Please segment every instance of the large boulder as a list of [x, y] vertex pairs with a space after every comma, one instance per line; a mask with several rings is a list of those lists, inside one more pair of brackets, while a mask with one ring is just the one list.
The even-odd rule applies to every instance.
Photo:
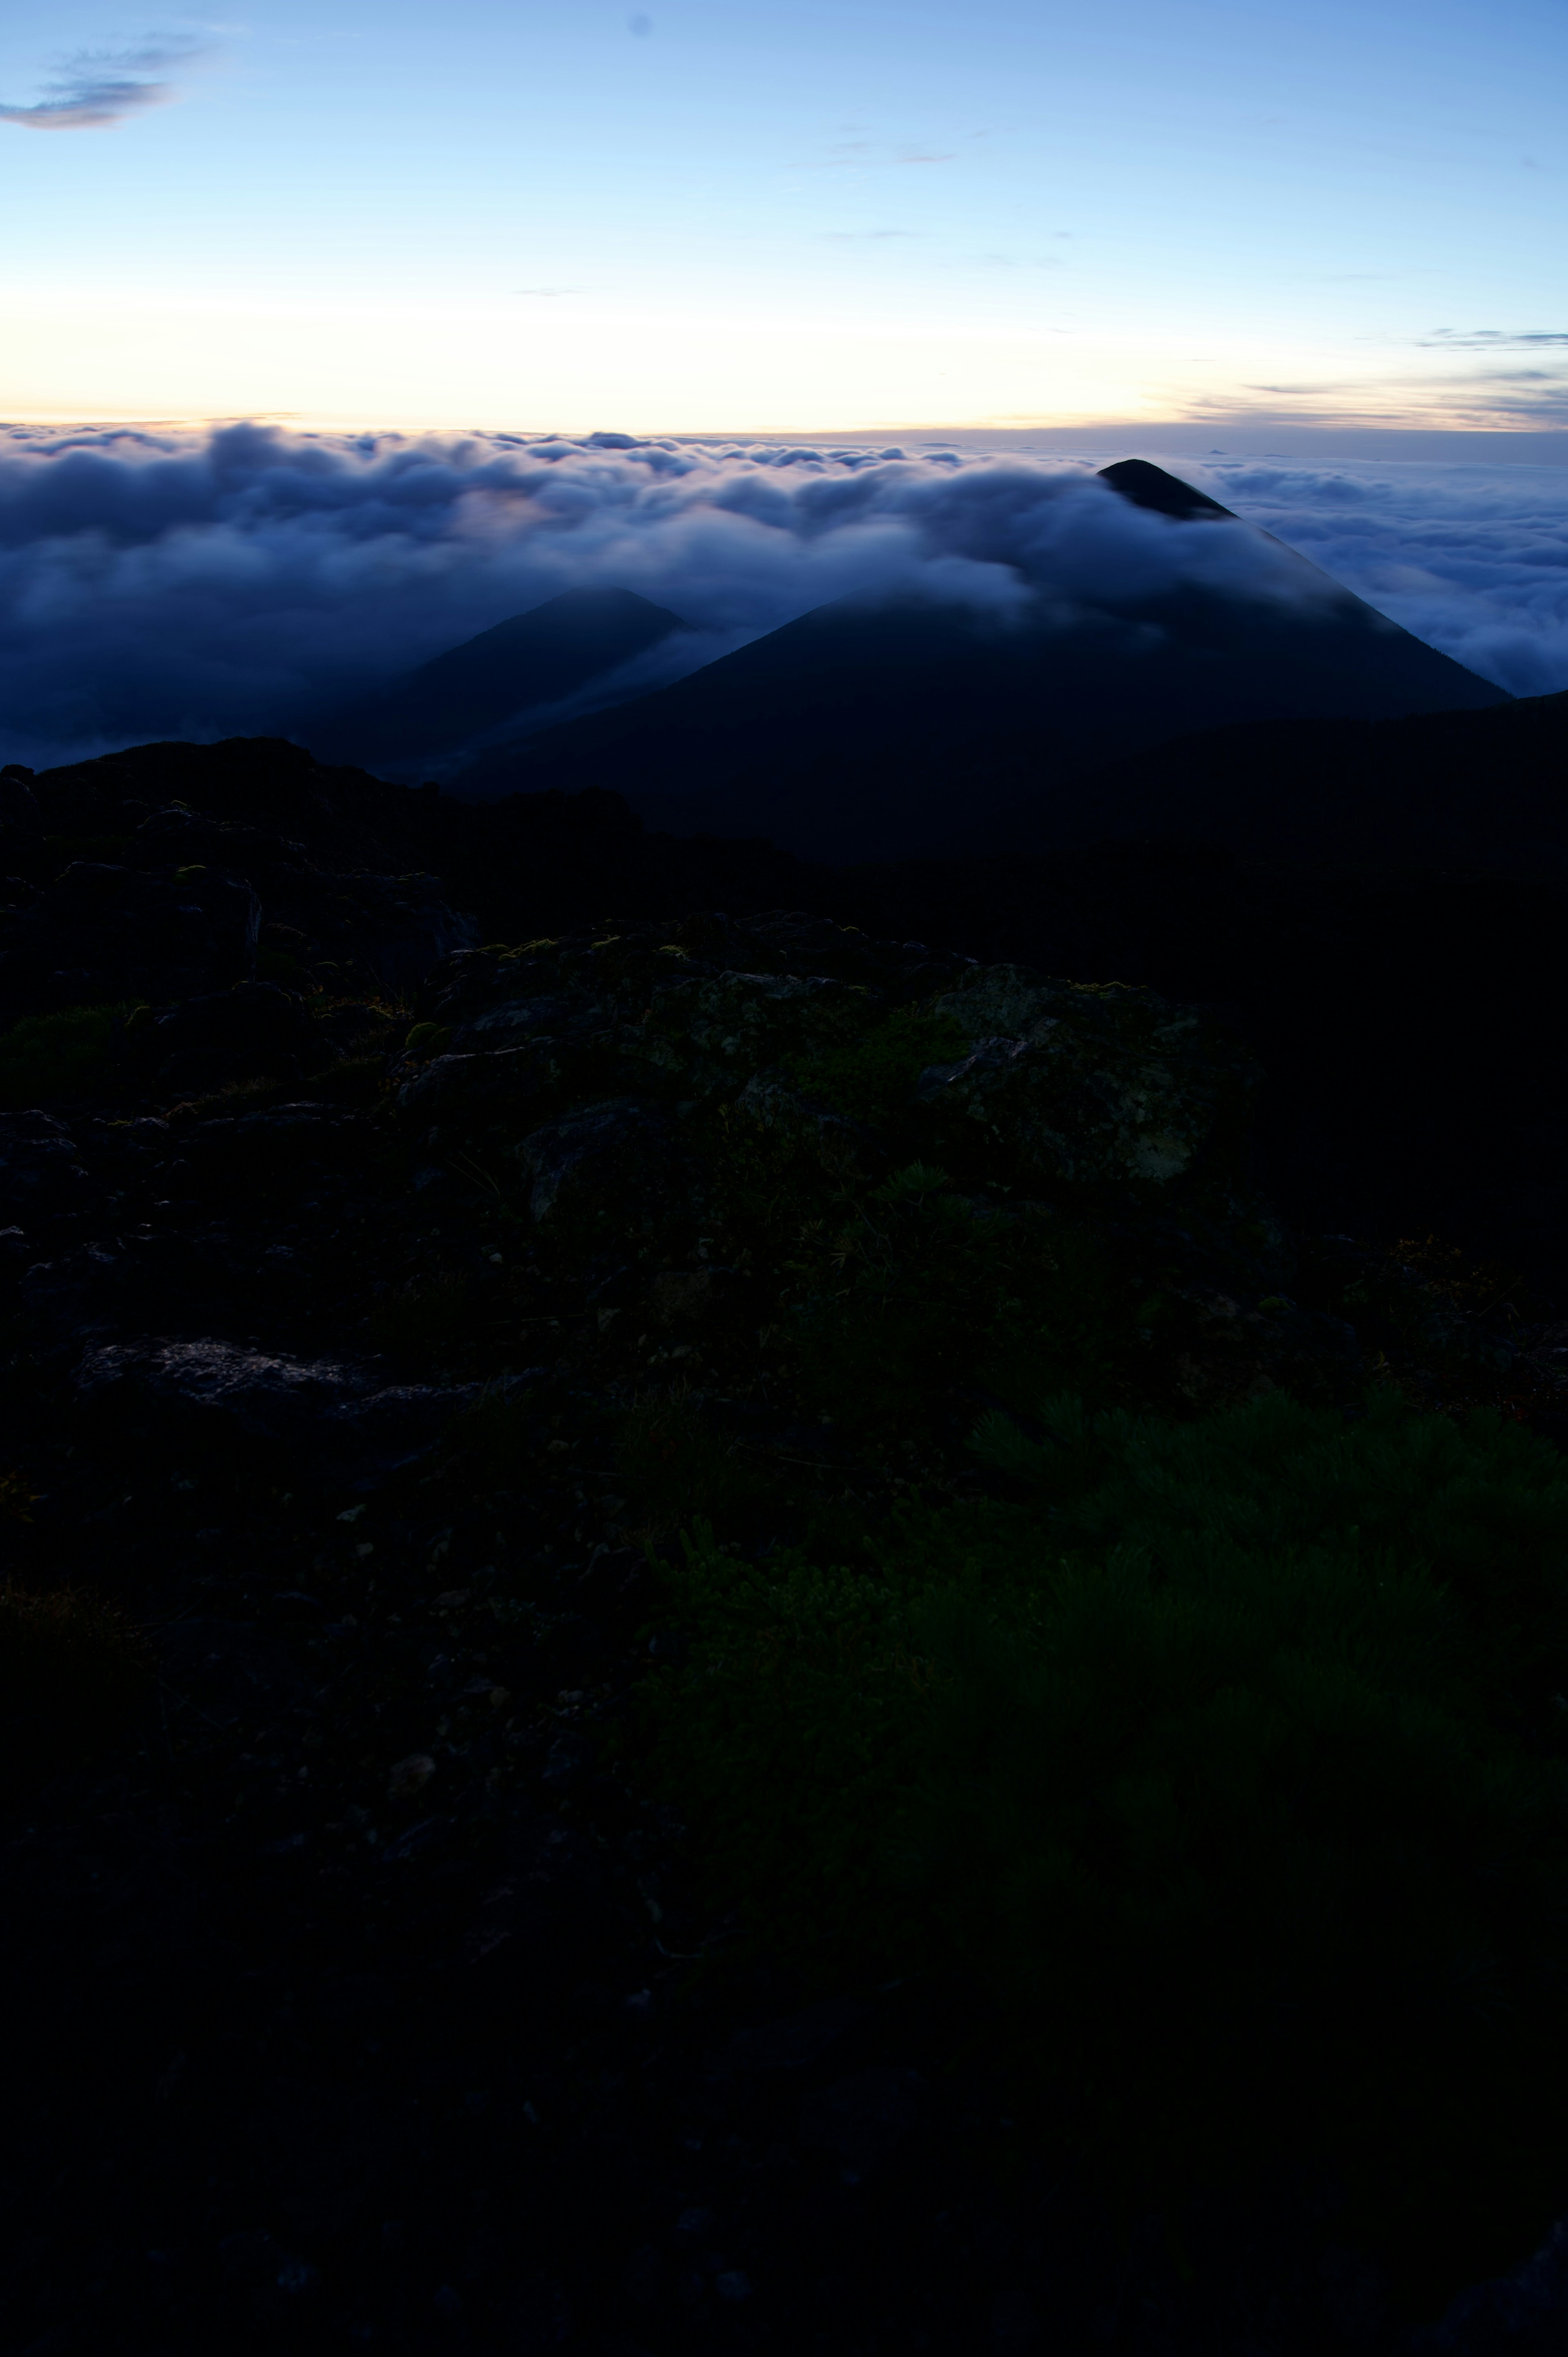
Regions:
[[634, 1100], [621, 1099], [591, 1105], [532, 1132], [518, 1148], [518, 1157], [532, 1182], [529, 1205], [536, 1222], [558, 1218], [563, 1212], [639, 1226], [646, 1224], [660, 1207], [671, 1171], [672, 1154], [667, 1126], [649, 1109]]
[[73, 1135], [65, 1126], [38, 1109], [0, 1114], [0, 1225], [16, 1221], [26, 1226], [29, 1216], [66, 1208], [86, 1187], [87, 1175], [81, 1163]]
[[0, 910], [0, 996], [16, 1007], [38, 1009], [140, 998], [161, 1002], [221, 989], [248, 977], [253, 971], [261, 904], [248, 884], [220, 874], [163, 878], [115, 865], [78, 860], [25, 909]]
[[291, 1077], [298, 1073], [301, 1059], [313, 1044], [313, 1029], [299, 1000], [273, 983], [246, 983], [223, 992], [198, 996], [158, 1019], [152, 1030], [152, 1048], [161, 1082], [169, 1089], [189, 1091], [233, 1079]]
[[649, 1063], [695, 1097], [737, 1091], [755, 1074], [789, 1054], [807, 1055], [856, 1039], [875, 1018], [875, 1003], [865, 988], [821, 976], [725, 972], [715, 976], [676, 981], [660, 989], [652, 1000], [639, 1047]]
[[472, 1402], [475, 1386], [445, 1390], [417, 1385], [378, 1385], [371, 1372], [340, 1361], [306, 1361], [218, 1340], [178, 1340], [161, 1338], [101, 1347], [87, 1353], [74, 1379], [77, 1400], [102, 1432], [140, 1448], [160, 1446], [230, 1454], [284, 1456], [302, 1476], [390, 1471], [432, 1448], [455, 1412]]
[[420, 1120], [478, 1119], [485, 1121], [525, 1110], [557, 1076], [547, 1042], [488, 1051], [438, 1055], [402, 1085], [397, 1097], [398, 1110]]
[[1028, 1183], [1156, 1194], [1208, 1165], [1224, 1164], [1238, 1179], [1246, 1097], [1256, 1075], [1244, 1055], [1190, 1008], [1174, 1006], [1148, 990], [1118, 984], [1084, 985], [1060, 982], [1019, 966], [980, 968], [933, 1003], [935, 1013], [951, 1018], [973, 1043], [969, 1055], [923, 1071], [916, 1092], [940, 1139], [983, 1141]]

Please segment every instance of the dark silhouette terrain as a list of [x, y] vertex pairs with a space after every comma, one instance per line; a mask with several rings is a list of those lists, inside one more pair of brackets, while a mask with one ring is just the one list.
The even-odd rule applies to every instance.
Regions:
[[[1470, 709], [1265, 720], [1130, 754], [1101, 770], [1101, 839], [854, 864], [809, 860], [765, 836], [654, 831], [611, 779], [468, 802], [318, 759], [280, 738], [148, 746], [0, 785], [0, 1904], [10, 2132], [0, 2161], [15, 2339], [36, 2357], [182, 2357], [220, 2347], [501, 2357], [1547, 2357], [1564, 2345], [1568, 2187], [1556, 2141], [1562, 1529], [1568, 1529], [1568, 892], [1557, 817], [1565, 699], [1511, 704], [1475, 682]], [[1029, 1892], [1060, 1862], [1035, 1849], [1024, 1932], [993, 1935], [993, 1881], [964, 1882], [995, 1824], [957, 1822], [958, 1938], [902, 1944], [905, 1898], [843, 1829], [868, 1793], [899, 1805], [928, 1784], [899, 1721], [994, 1642], [972, 1613], [977, 1564], [989, 1609], [1013, 1562], [1100, 1570], [1115, 1483], [1081, 1500], [1073, 1534], [1028, 1486], [1058, 1449], [1044, 1394], [1074, 1388], [1168, 1453], [1213, 1444], [1156, 1539], [1114, 1561], [1156, 1634], [1129, 1683], [1114, 1634], [1076, 1758], [1101, 1722], [1155, 1747], [1080, 1845], [1137, 1921], [1176, 1927], [1112, 1943], [1134, 2000], [1097, 1995], [1093, 1948], [1072, 2005], [1029, 1996], [1021, 2028], [993, 1952], [1036, 1947]], [[1256, 1431], [1305, 1435], [1284, 1469], [1315, 1501], [1328, 1556], [1365, 1544], [1326, 1609], [1305, 1577], [1280, 1659], [1259, 1658], [1253, 1616], [1220, 1619], [1217, 1703], [1187, 1753], [1136, 1683], [1174, 1655], [1158, 1617], [1191, 1498], [1231, 1512], [1225, 1481]], [[1031, 694], [1029, 664], [917, 611], [867, 619], [868, 677], [963, 697]], [[822, 642], [810, 723], [854, 711], [855, 669], [836, 620], [754, 677], [757, 742], [789, 717], [785, 682]], [[1047, 1789], [995, 1781], [1018, 1719], [983, 1693], [970, 1714], [1007, 1841]], [[1113, 2093], [1141, 2125], [1119, 2150], [1079, 2048], [1133, 2058]], [[1267, 2000], [1224, 1979], [1283, 1907]], [[1392, 1597], [1386, 1691], [1344, 1705]], [[950, 1629], [904, 1619], [956, 1551]], [[1380, 1436], [1412, 1434], [1413, 1487], [1390, 1504]], [[933, 814], [946, 742], [897, 739]], [[1423, 1512], [1444, 1525], [1442, 1576], [1400, 1555]], [[760, 1930], [746, 1873], [760, 1856], [790, 1892]], [[1291, 1981], [1303, 1942], [1350, 1930], [1336, 1966]], [[1381, 632], [1341, 615], [1332, 671]], [[1312, 1488], [1359, 1448], [1370, 1486]], [[1190, 519], [1187, 487], [1125, 484]]]
[[313, 740], [328, 755], [359, 761], [398, 760], [449, 753], [535, 707], [554, 705], [685, 627], [677, 615], [630, 591], [612, 587], [570, 589], [436, 657], [373, 696], [318, 717], [309, 725]]
[[1261, 723], [1187, 736], [1114, 764], [1085, 780], [1077, 806], [1045, 816], [1022, 804], [1002, 828], [1022, 845], [1121, 836], [1163, 836], [1226, 846], [1242, 856], [1402, 866], [1424, 864], [1560, 876], [1568, 866], [1568, 692], [1474, 710], [1412, 715], [1394, 719], [1311, 719]]

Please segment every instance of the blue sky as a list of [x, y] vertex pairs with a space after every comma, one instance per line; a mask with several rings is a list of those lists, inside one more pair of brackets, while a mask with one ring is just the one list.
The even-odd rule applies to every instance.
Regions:
[[1554, 428], [1568, 425], [1568, 288], [1564, 285], [1568, 16], [1560, 1], [1320, 0], [1310, 9], [1112, 0], [1090, 8], [986, 0], [915, 6], [890, 0], [648, 0], [647, 7], [483, 0], [267, 0], [223, 23], [55, 0], [14, 0], [0, 33], [0, 298], [9, 325], [0, 365], [0, 414], [21, 419], [275, 415], [324, 424], [779, 433], [946, 423], [1030, 426], [1112, 419]]

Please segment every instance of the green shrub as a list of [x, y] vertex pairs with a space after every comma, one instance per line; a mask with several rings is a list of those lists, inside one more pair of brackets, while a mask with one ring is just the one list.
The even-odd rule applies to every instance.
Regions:
[[23, 1018], [0, 1037], [0, 1106], [18, 1109], [67, 1094], [95, 1081], [113, 1054], [117, 1039], [147, 1012], [143, 1007], [121, 1005], [86, 1006]]
[[705, 1420], [699, 1406], [677, 1390], [644, 1398], [626, 1415], [616, 1448], [617, 1475], [630, 1495], [630, 1520], [653, 1538], [664, 1538], [689, 1522], [716, 1523], [729, 1533], [744, 1529], [770, 1490], [767, 1476], [746, 1461], [734, 1442]]
[[793, 1266], [802, 1280], [788, 1329], [801, 1381], [813, 1399], [841, 1422], [915, 1432], [964, 1411], [977, 1383], [1007, 1399], [1027, 1398], [1034, 1383], [1073, 1378], [1104, 1396], [1138, 1373], [1126, 1275], [1086, 1232], [1034, 1207], [1019, 1214], [987, 1211], [955, 1191], [946, 1172], [917, 1163], [873, 1189], [843, 1224], [820, 1232]]
[[1459, 2275], [1482, 2271], [1562, 2201], [1555, 2125], [1568, 2085], [1558, 2025], [1568, 1976], [1568, 1479], [1557, 1453], [1492, 1415], [1458, 1425], [1380, 1398], [1357, 1421], [1276, 1395], [1185, 1424], [1051, 1403], [1040, 1439], [993, 1415], [977, 1438], [1016, 1497], [901, 1510], [859, 1571], [779, 1555], [749, 1566], [699, 1534], [672, 1579], [692, 1653], [650, 1687], [664, 1773], [761, 1943], [835, 1973], [961, 1964], [987, 1989], [999, 2038], [1127, 2193], [1162, 2196], [1274, 2161], [1331, 2162], [1351, 2183], [1367, 2232]]

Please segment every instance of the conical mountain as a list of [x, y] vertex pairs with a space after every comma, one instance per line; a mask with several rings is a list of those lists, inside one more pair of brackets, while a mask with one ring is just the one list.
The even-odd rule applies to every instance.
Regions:
[[453, 752], [483, 734], [535, 708], [555, 705], [685, 627], [681, 617], [632, 591], [607, 587], [571, 589], [446, 651], [372, 696], [328, 716], [308, 728], [313, 748], [327, 757], [360, 762], [389, 761]]
[[[1253, 596], [1187, 583], [1158, 595], [1102, 598], [1063, 627], [1042, 603], [1037, 619], [999, 620], [971, 608], [912, 596], [844, 599], [818, 608], [666, 688], [490, 752], [452, 780], [452, 791], [484, 799], [511, 791], [614, 785], [650, 823], [678, 831], [768, 834], [798, 853], [836, 859], [884, 857], [1006, 842], [1023, 824], [1035, 841], [1080, 813], [1091, 770], [1189, 732], [1247, 721], [1324, 717], [1373, 718], [1508, 703], [1507, 694], [1394, 625], [1289, 551], [1284, 564], [1300, 569], [1302, 596]], [[1207, 517], [1234, 529], [1238, 521], [1201, 492], [1144, 461], [1105, 469], [1107, 484], [1135, 505], [1185, 522]]]

